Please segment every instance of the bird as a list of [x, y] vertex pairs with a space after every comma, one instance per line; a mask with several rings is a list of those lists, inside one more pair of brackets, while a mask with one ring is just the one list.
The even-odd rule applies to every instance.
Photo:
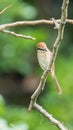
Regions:
[[[36, 47], [37, 49], [37, 56], [38, 62], [42, 70], [45, 71], [48, 69], [50, 62], [52, 54], [52, 53], [48, 48], [45, 42], [39, 42]], [[57, 90], [60, 95], [62, 94], [62, 90], [60, 86], [56, 76], [55, 73], [55, 67], [54, 62], [51, 67], [50, 74], [55, 84]]]

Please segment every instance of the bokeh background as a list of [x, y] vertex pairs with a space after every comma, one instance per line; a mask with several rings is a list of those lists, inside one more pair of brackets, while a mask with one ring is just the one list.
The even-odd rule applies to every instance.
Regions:
[[[36, 41], [21, 39], [23, 38], [16, 38], [10, 35], [6, 34], [0, 32], [0, 130], [45, 130], [43, 129], [50, 130], [58, 130], [55, 126], [50, 124], [48, 120], [35, 110], [34, 109], [29, 113], [27, 110], [29, 104], [30, 98], [30, 97], [37, 87], [39, 83], [42, 72], [38, 64], [36, 54], [36, 44], [41, 41], [42, 41], [46, 42], [48, 47], [51, 49], [57, 35], [57, 31], [52, 28], [55, 26], [45, 25], [37, 25], [35, 26], [25, 26], [10, 28], [9, 29], [16, 32], [16, 33], [20, 33], [26, 35], [31, 35], [32, 37], [36, 37]], [[60, 47], [56, 61], [56, 74], [60, 83], [63, 92], [62, 96], [59, 96], [55, 88], [55, 86], [50, 76], [48, 78], [46, 84], [45, 89], [39, 97], [38, 102], [40, 105], [44, 106], [44, 108], [56, 118], [64, 123], [69, 129], [69, 130], [73, 130], [73, 25], [71, 25], [67, 24], [65, 29], [64, 38]], [[8, 23], [17, 21], [26, 20], [48, 19], [53, 17], [57, 19], [60, 18], [62, 0], [8, 0], [0, 0], [0, 10], [1, 10], [12, 3], [12, 7], [7, 10], [7, 11], [0, 15], [0, 24]], [[73, 20], [73, 1], [71, 0], [70, 0], [68, 17]]]

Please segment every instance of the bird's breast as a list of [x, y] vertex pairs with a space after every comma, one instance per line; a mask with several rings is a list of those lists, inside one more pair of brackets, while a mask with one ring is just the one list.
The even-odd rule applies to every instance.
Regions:
[[38, 60], [39, 63], [41, 68], [44, 70], [46, 70], [49, 65], [50, 61], [50, 59], [48, 55], [47, 56], [47, 52], [42, 51], [38, 50], [37, 54]]

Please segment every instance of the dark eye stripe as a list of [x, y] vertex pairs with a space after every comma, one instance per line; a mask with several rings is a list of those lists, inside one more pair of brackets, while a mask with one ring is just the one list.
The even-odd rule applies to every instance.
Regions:
[[47, 51], [47, 49], [37, 48], [37, 50]]

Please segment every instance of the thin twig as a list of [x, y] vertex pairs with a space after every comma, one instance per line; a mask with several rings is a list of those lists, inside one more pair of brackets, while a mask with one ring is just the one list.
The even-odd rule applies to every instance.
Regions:
[[2, 30], [2, 32], [12, 35], [16, 37], [20, 37], [25, 39], [29, 39], [34, 40], [36, 39], [34, 38], [33, 37], [20, 34], [18, 34], [12, 31], [6, 30]]
[[66, 126], [65, 128], [63, 124], [64, 123], [62, 123], [56, 119], [50, 114], [41, 106], [36, 103], [35, 104], [34, 102], [33, 107], [37, 110], [48, 119], [51, 123], [51, 124], [55, 124], [60, 130], [67, 130]]
[[4, 13], [6, 10], [12, 6], [12, 4], [6, 7], [2, 10], [1, 9], [0, 14]]

